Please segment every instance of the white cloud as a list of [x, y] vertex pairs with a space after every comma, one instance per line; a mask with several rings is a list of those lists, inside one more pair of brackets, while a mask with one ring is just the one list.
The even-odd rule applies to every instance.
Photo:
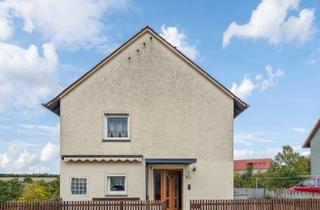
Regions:
[[302, 128], [293, 128], [292, 130], [297, 133], [302, 134], [306, 132], [306, 129]]
[[50, 141], [42, 150], [40, 156], [40, 160], [44, 162], [47, 161], [51, 160], [59, 156], [59, 148], [58, 146], [53, 144]]
[[272, 87], [277, 83], [279, 78], [283, 76], [284, 76], [284, 72], [282, 70], [278, 69], [274, 71], [273, 72], [272, 66], [268, 65], [265, 68], [265, 69], [267, 73], [267, 79], [263, 79], [261, 85], [260, 90], [263, 91], [267, 90], [268, 88]]
[[18, 144], [14, 144], [9, 146], [9, 147], [5, 153], [0, 154], [0, 166], [3, 168], [7, 171], [25, 171], [29, 168], [28, 167], [35, 163], [37, 160], [37, 156], [34, 154], [29, 153], [25, 147], [25, 146]]
[[[235, 148], [234, 151], [234, 159], [243, 159], [262, 158], [269, 158], [274, 159], [277, 154], [283, 151], [281, 147], [270, 147], [264, 148], [266, 147], [258, 148], [253, 148], [253, 146], [251, 150], [251, 148], [241, 149]], [[298, 146], [292, 146], [292, 147], [296, 153], [297, 151], [301, 155], [307, 156], [310, 155], [310, 150], [308, 150], [302, 149], [301, 145]]]
[[253, 158], [254, 154], [254, 151], [253, 150], [239, 149], [234, 149], [234, 158], [235, 160], [240, 159], [248, 159]]
[[7, 39], [13, 35], [14, 31], [13, 27], [12, 26], [12, 22], [3, 11], [2, 12], [0, 7], [0, 40], [2, 40]]
[[266, 75], [267, 76], [262, 76], [261, 74], [257, 74], [255, 78], [253, 79], [246, 75], [239, 84], [235, 83], [235, 81], [232, 85], [230, 91], [239, 97], [244, 100], [256, 90], [263, 92], [271, 87], [275, 86], [280, 78], [284, 76], [284, 72], [283, 71], [279, 69], [273, 70], [272, 66], [268, 65], [265, 67]]
[[234, 149], [234, 159], [244, 159], [261, 158], [269, 158], [274, 159], [274, 158], [278, 153], [282, 151], [282, 149], [280, 148], [268, 148], [261, 150], [245, 149]]
[[47, 165], [50, 160], [50, 165], [56, 162], [58, 162], [59, 148], [58, 146], [53, 144], [50, 142], [42, 149], [40, 153], [35, 151], [30, 151], [27, 146], [27, 144], [21, 143], [16, 142], [9, 145], [6, 151], [0, 154], [0, 166], [5, 172], [12, 173], [31, 173], [50, 172], [51, 170]]
[[23, 129], [34, 131], [39, 131], [44, 132], [51, 133], [57, 128], [54, 126], [41, 125], [33, 124], [20, 124], [17, 126]]
[[192, 45], [187, 41], [188, 39], [187, 35], [182, 32], [179, 32], [177, 28], [175, 27], [167, 27], [164, 25], [161, 26], [161, 31], [160, 35], [171, 44], [174, 46], [188, 57], [193, 60], [195, 60], [199, 55], [199, 53], [197, 49], [195, 44], [192, 44]]
[[268, 148], [264, 151], [263, 151], [262, 155], [259, 157], [273, 158], [271, 159], [275, 158], [275, 157], [278, 153], [282, 151], [282, 148]]
[[47, 43], [42, 45], [43, 52], [43, 56], [39, 55], [38, 48], [34, 45], [30, 45], [27, 49], [11, 44], [0, 42], [0, 111], [4, 111], [7, 107], [8, 109], [17, 108], [22, 108], [31, 110], [40, 105], [40, 103], [50, 95], [57, 92], [59, 88], [57, 81], [57, 74], [58, 58], [53, 44]]
[[317, 48], [313, 51], [309, 57], [306, 62], [308, 65], [313, 65], [317, 63], [318, 63], [318, 62], [320, 59], [320, 49], [319, 47]]
[[259, 133], [241, 132], [236, 132], [234, 136], [234, 140], [235, 144], [242, 144], [248, 146], [254, 145], [252, 144], [255, 143], [272, 143], [274, 142], [272, 138], [273, 137], [269, 135], [271, 134], [265, 133]]
[[253, 91], [255, 89], [255, 85], [251, 79], [246, 76], [245, 76], [239, 85], [236, 83], [235, 82], [232, 84], [231, 91], [233, 93], [242, 99], [246, 99]]
[[225, 47], [229, 45], [233, 37], [257, 39], [265, 39], [272, 44], [277, 44], [281, 42], [297, 41], [301, 43], [306, 41], [311, 38], [315, 30], [314, 23], [315, 15], [313, 9], [302, 9], [297, 16], [292, 16], [288, 14], [294, 10], [298, 10], [299, 0], [262, 0], [255, 10], [253, 10], [249, 21], [247, 24], [240, 25], [235, 22], [231, 23], [223, 35], [223, 46]]
[[0, 2], [0, 38], [7, 38], [13, 35], [14, 27], [12, 23], [13, 19], [20, 19], [23, 23], [22, 30], [28, 33], [36, 33], [41, 34], [46, 41], [54, 43], [57, 47], [65, 49], [70, 48], [88, 47], [105, 44], [109, 39], [103, 33], [105, 29], [105, 20], [113, 13], [126, 10], [131, 6], [129, 0], [66, 0], [68, 1], [60, 0], [28, 0], [24, 1], [18, 0], [6, 0]]

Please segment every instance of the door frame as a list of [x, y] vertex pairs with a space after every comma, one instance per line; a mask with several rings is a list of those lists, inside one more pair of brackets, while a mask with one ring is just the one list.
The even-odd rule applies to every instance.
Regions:
[[150, 168], [152, 176], [150, 176], [151, 187], [152, 187], [149, 192], [153, 193], [152, 194], [150, 197], [154, 200], [155, 191], [154, 172], [156, 170], [176, 171], [179, 171], [181, 174], [181, 187], [180, 185], [181, 191], [180, 195], [181, 203], [181, 208], [179, 209], [183, 210], [185, 205], [185, 185], [186, 187], [185, 181], [186, 181], [185, 177], [186, 171], [185, 173], [186, 167], [187, 166], [181, 165], [174, 165], [176, 166], [169, 165], [165, 165], [161, 166], [157, 165], [158, 166], [153, 165], [155, 166], [150, 166]]

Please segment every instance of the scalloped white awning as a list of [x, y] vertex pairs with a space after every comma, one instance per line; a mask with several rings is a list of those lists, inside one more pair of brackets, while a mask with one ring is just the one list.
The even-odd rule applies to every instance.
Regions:
[[141, 155], [113, 155], [115, 156], [109, 155], [67, 155], [63, 155], [62, 158], [65, 162], [142, 162], [143, 160], [143, 156]]

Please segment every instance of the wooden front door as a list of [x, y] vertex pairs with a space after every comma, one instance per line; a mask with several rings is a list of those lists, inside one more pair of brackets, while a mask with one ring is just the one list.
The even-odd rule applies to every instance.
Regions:
[[160, 169], [162, 170], [154, 170], [154, 199], [157, 200], [165, 200], [166, 202], [167, 210], [181, 210], [181, 190], [182, 182], [181, 177], [182, 172], [178, 170], [164, 170]]

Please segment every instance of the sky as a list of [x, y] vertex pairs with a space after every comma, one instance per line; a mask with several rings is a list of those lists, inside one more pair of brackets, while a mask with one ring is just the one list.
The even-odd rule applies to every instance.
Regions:
[[249, 0], [245, 1], [231, 0], [165, 0], [159, 1], [139, 0], [43, 0], [5, 0], [0, 2], [0, 173], [59, 173], [59, 118], [41, 106], [86, 72], [115, 49], [147, 25], [151, 27], [216, 79], [250, 105], [249, 109], [236, 118], [234, 132], [234, 159], [274, 157], [283, 145], [289, 144], [298, 152], [304, 155], [309, 155], [308, 149], [302, 149], [302, 145], [320, 115], [320, 35], [319, 14], [320, 4], [318, 0]]

